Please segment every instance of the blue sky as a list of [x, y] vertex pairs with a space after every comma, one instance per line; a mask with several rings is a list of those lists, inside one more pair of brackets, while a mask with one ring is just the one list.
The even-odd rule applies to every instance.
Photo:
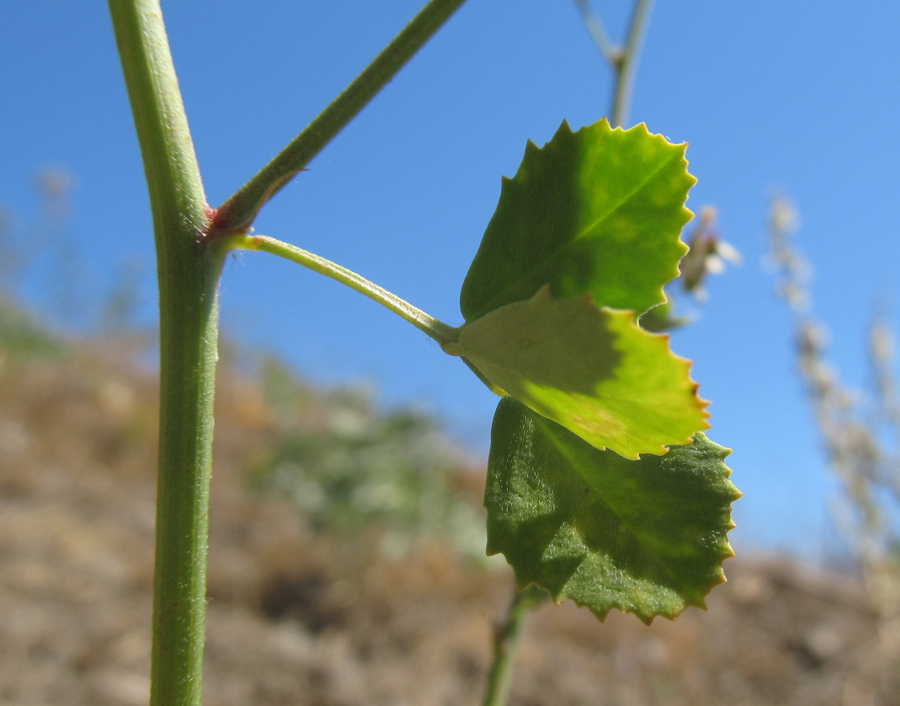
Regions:
[[[815, 311], [832, 329], [832, 357], [847, 382], [866, 384], [864, 334], [875, 298], [898, 303], [896, 206], [900, 181], [900, 51], [900, 4], [879, 2], [751, 3], [657, 1], [639, 67], [630, 119], [677, 142], [687, 141], [691, 172], [699, 179], [687, 205], [717, 207], [722, 236], [742, 252], [745, 264], [712, 281], [695, 323], [672, 338], [675, 351], [692, 359], [701, 394], [713, 402], [711, 438], [735, 450], [728, 462], [745, 497], [735, 505], [735, 546], [795, 547], [817, 560], [832, 537], [826, 504], [833, 491], [792, 359], [789, 316], [773, 293], [772, 275], [764, 270], [766, 200], [775, 189], [788, 193], [800, 209], [803, 227], [796, 239], [815, 267]], [[606, 115], [612, 79], [569, 0], [470, 0], [446, 27], [314, 162], [263, 211], [256, 231], [295, 243], [356, 270], [450, 324], [458, 324], [458, 289], [499, 196], [500, 176], [514, 174], [528, 138], [541, 146], [565, 118], [576, 129]], [[140, 315], [152, 321], [154, 306], [151, 230], [141, 163], [104, 3], [8, 2], [0, 5], [0, 146], [0, 201], [23, 231], [38, 212], [32, 177], [39, 168], [61, 164], [75, 176], [73, 215], [65, 231], [94, 290], [107, 288], [123, 259], [142, 262]], [[219, 204], [315, 116], [420, 7], [422, 0], [240, 3], [228, 0], [213, 3], [163, 2], [172, 48], [210, 204]], [[229, 260], [222, 283], [222, 323], [230, 336], [248, 346], [273, 349], [300, 372], [325, 382], [367, 381], [383, 405], [414, 404], [433, 410], [474, 453], [485, 453], [495, 400], [466, 369], [419, 332], [369, 301], [298, 267], [258, 253]], [[631, 2], [594, 3], [614, 38], [622, 37]], [[47, 295], [35, 283], [30, 295], [37, 301]]]

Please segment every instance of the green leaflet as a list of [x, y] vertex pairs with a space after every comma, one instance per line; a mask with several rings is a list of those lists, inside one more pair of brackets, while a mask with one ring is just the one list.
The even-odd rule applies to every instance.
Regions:
[[[732, 554], [726, 535], [731, 526], [730, 505], [740, 495], [728, 479], [727, 450], [709, 441], [699, 430], [707, 427], [704, 407], [689, 376], [689, 362], [670, 353], [667, 338], [641, 329], [635, 319], [649, 309], [665, 302], [662, 286], [678, 274], [677, 262], [686, 251], [678, 236], [691, 214], [683, 205], [694, 178], [687, 173], [683, 146], [674, 146], [640, 126], [624, 131], [603, 121], [573, 133], [565, 123], [542, 150], [530, 143], [515, 178], [504, 180], [500, 201], [464, 283], [459, 301], [466, 323], [443, 349], [462, 358], [492, 390], [509, 393], [499, 403], [494, 422], [485, 501], [488, 512], [488, 554], [503, 552], [513, 567], [520, 587], [535, 583], [558, 600], [570, 598], [602, 618], [613, 608], [634, 613], [647, 623], [657, 615], [673, 618], [689, 605], [703, 607], [705, 594], [724, 579], [720, 563]], [[657, 325], [669, 322], [660, 308]]]
[[603, 619], [611, 609], [634, 613], [647, 624], [657, 615], [672, 619], [688, 606], [705, 607], [705, 595], [716, 585], [724, 581], [721, 562], [733, 554], [726, 535], [733, 526], [729, 505], [741, 495], [729, 480], [730, 470], [722, 463], [729, 451], [698, 433], [692, 445], [672, 448], [665, 456], [645, 456], [633, 462], [612, 453], [599, 451], [553, 422], [536, 414], [508, 396], [499, 403], [494, 420], [485, 502], [488, 513], [488, 554], [503, 553], [514, 569], [519, 587], [534, 583], [547, 590], [558, 602], [568, 597]]
[[661, 287], [679, 274], [677, 264], [686, 251], [678, 236], [692, 214], [684, 206], [688, 190], [696, 181], [686, 170], [685, 145], [672, 145], [659, 135], [650, 135], [643, 123], [628, 130], [612, 129], [605, 119], [573, 133], [564, 121], [552, 140], [540, 149], [529, 141], [522, 163], [513, 179], [504, 178], [500, 200], [464, 282], [459, 302], [465, 321], [472, 321], [503, 305], [529, 298], [544, 285], [550, 284], [554, 295], [562, 299], [591, 293], [597, 306], [631, 310], [638, 314], [665, 300]]
[[637, 459], [640, 453], [665, 454], [669, 445], [689, 444], [695, 432], [708, 427], [703, 401], [696, 396], [696, 385], [689, 377], [690, 362], [669, 352], [668, 337], [647, 333], [635, 323], [631, 312], [595, 308], [588, 298], [555, 300], [547, 286], [529, 300], [508, 304], [460, 328], [458, 344], [445, 345], [445, 350], [464, 356], [488, 381], [542, 415], [569, 429], [599, 450], [609, 448], [626, 458]]

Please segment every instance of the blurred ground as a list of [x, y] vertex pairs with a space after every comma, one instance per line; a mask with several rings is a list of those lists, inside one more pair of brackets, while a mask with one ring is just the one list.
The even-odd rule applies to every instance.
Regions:
[[[225, 365], [219, 389], [211, 522], [208, 633], [204, 687], [206, 706], [305, 704], [321, 706], [480, 704], [493, 621], [501, 615], [510, 594], [510, 572], [476, 564], [433, 538], [392, 559], [379, 549], [378, 533], [359, 533], [352, 543], [313, 533], [282, 495], [248, 490], [247, 472], [277, 439], [278, 419], [259, 385]], [[146, 703], [154, 511], [155, 376], [141, 369], [133, 354], [109, 340], [45, 350], [39, 355], [0, 354], [0, 706], [138, 705]], [[712, 591], [708, 612], [689, 610], [675, 622], [657, 621], [647, 628], [632, 616], [614, 614], [603, 624], [571, 605], [543, 605], [526, 627], [511, 698], [513, 706], [776, 705], [892, 706], [900, 703], [900, 677], [884, 665], [874, 614], [854, 580], [798, 565], [785, 558], [741, 557], [726, 562], [729, 583]]]

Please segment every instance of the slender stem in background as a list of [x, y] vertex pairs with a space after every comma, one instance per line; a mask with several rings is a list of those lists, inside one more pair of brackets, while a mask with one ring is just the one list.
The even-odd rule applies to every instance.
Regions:
[[356, 273], [333, 262], [300, 248], [263, 235], [231, 235], [221, 239], [221, 245], [229, 250], [263, 251], [284, 258], [341, 283], [377, 302], [404, 319], [442, 345], [458, 341], [458, 329], [450, 326], [432, 317], [399, 297], [366, 279]]
[[491, 664], [483, 706], [502, 706], [507, 703], [508, 696], [512, 681], [514, 664], [525, 617], [545, 599], [550, 596], [545, 591], [532, 584], [520, 593], [514, 586], [514, 594], [508, 610], [505, 623], [495, 626]]
[[217, 339], [216, 291], [224, 250], [206, 246], [200, 236], [208, 227], [208, 210], [171, 56], [158, 0], [109, 0], [109, 8], [147, 178], [157, 255], [160, 310], [160, 426], [150, 703], [156, 706], [200, 706], [205, 619], [209, 489], [213, 430], [213, 402]]
[[617, 127], [625, 125], [630, 104], [635, 75], [640, 51], [653, 5], [653, 0], [637, 0], [631, 22], [628, 38], [620, 60], [616, 67], [616, 82], [612, 108], [612, 126]]
[[599, 16], [592, 10], [589, 0], [574, 0], [582, 16], [584, 23], [596, 45], [598, 50], [612, 66], [616, 66], [621, 59], [622, 51], [609, 40]]
[[361, 110], [378, 93], [466, 0], [431, 0], [342, 93], [336, 98], [286, 147], [224, 203], [217, 211], [213, 228], [227, 232], [246, 230], [252, 222], [259, 208], [310, 162]]
[[610, 109], [610, 122], [613, 127], [622, 127], [626, 123], [640, 50], [653, 5], [653, 0], [636, 0], [630, 24], [628, 37], [624, 48], [617, 47], [609, 41], [599, 17], [591, 8], [588, 0], [574, 0], [582, 16], [584, 22], [600, 53], [615, 72], [613, 97]]

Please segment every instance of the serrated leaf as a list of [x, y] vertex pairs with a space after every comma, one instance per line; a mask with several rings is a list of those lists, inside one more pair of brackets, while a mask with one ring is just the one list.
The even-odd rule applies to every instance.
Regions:
[[707, 428], [705, 403], [696, 396], [696, 384], [689, 377], [690, 362], [671, 353], [667, 337], [648, 333], [635, 324], [632, 312], [595, 308], [588, 298], [556, 300], [546, 286], [529, 300], [508, 304], [460, 328], [458, 343], [445, 346], [445, 350], [462, 356], [489, 381], [535, 411], [559, 423], [598, 449], [609, 448], [627, 458], [636, 459], [641, 453], [664, 454], [668, 445], [688, 444], [696, 431]]
[[647, 624], [656, 616], [672, 619], [688, 606], [705, 608], [705, 595], [725, 578], [720, 564], [733, 554], [726, 535], [733, 526], [729, 505], [741, 495], [728, 479], [730, 471], [723, 461], [730, 451], [708, 440], [701, 432], [690, 446], [673, 447], [665, 456], [646, 456], [632, 462], [612, 453], [599, 451], [558, 425], [537, 414], [508, 396], [499, 403], [494, 420], [485, 499], [488, 516], [488, 554], [503, 553], [513, 568], [520, 588], [533, 583], [548, 591], [558, 603], [567, 598], [590, 609], [601, 621], [611, 609], [634, 613]]
[[662, 287], [678, 275], [677, 263], [686, 251], [678, 236], [693, 214], [684, 207], [688, 189], [697, 181], [687, 171], [684, 145], [672, 145], [659, 135], [650, 135], [643, 123], [628, 130], [612, 129], [605, 119], [574, 133], [564, 121], [552, 140], [540, 149], [529, 141], [522, 163], [513, 179], [504, 178], [499, 202], [464, 282], [459, 303], [466, 322], [474, 320], [503, 305], [526, 299], [541, 287], [549, 283], [555, 296], [563, 298], [592, 294], [596, 305], [631, 310], [638, 314], [665, 301]]

